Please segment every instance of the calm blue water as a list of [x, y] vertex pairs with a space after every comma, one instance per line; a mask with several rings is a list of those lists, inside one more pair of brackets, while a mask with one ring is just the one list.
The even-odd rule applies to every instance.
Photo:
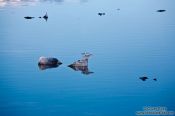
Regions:
[[[165, 107], [170, 111], [175, 111], [175, 77], [175, 59], [175, 6], [175, 1], [171, 0], [66, 0], [20, 1], [14, 2], [3, 0], [0, 1], [0, 96], [0, 116], [95, 116], [135, 116], [137, 111], [142, 111], [144, 106], [161, 106]], [[77, 72], [66, 66], [81, 58], [81, 52], [89, 52], [93, 54], [89, 61], [89, 70], [95, 73], [89, 75], [85, 75], [78, 71]], [[57, 57], [63, 64], [56, 68], [44, 70], [40, 70], [37, 64], [40, 56], [50, 56]], [[37, 18], [43, 15], [47, 12], [49, 17], [47, 21]], [[143, 81], [138, 78], [142, 76], [148, 76], [149, 80]], [[33, 16], [36, 18], [29, 20], [23, 19], [26, 16]], [[98, 16], [97, 12], [106, 12], [105, 16]], [[167, 10], [161, 13], [155, 11], [161, 9]], [[152, 79], [157, 77], [157, 82]]]

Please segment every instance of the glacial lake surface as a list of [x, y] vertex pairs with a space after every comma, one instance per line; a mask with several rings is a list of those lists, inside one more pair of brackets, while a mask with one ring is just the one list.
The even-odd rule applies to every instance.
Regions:
[[[144, 111], [144, 107], [166, 107], [166, 111], [175, 111], [175, 25], [175, 0], [0, 0], [0, 116], [136, 116], [138, 111]], [[87, 74], [80, 71], [76, 71], [66, 66], [82, 58], [82, 52], [88, 52], [93, 54], [89, 60], [88, 70], [93, 73]], [[56, 68], [49, 68], [42, 71], [38, 66], [38, 60], [40, 56], [55, 57], [59, 59], [63, 64]], [[48, 17], [47, 21], [42, 18], [47, 11]], [[149, 78], [144, 81], [139, 78], [145, 76]], [[26, 16], [36, 17], [32, 19], [25, 19]], [[167, 10], [164, 12], [157, 12], [157, 10]], [[98, 13], [106, 13], [101, 16]]]

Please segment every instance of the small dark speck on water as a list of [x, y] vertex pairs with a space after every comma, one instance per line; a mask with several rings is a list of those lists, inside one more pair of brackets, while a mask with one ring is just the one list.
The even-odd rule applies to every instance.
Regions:
[[147, 77], [140, 77], [139, 79], [143, 80], [141, 81], [145, 81], [149, 78]]
[[43, 17], [47, 22], [48, 18], [47, 11], [46, 13]]
[[105, 13], [98, 13], [99, 16], [106, 15]]
[[155, 78], [152, 80], [157, 81], [157, 79]]
[[157, 12], [165, 12], [167, 10], [157, 10]]
[[23, 17], [26, 19], [33, 19], [35, 17], [25, 16], [27, 17]]

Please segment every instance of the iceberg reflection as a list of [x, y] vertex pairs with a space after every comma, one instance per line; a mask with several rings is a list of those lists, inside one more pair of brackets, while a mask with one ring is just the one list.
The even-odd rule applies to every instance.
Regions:
[[75, 71], [81, 71], [82, 74], [88, 75], [93, 73], [95, 72], [91, 72], [88, 68], [88, 66], [68, 66], [71, 68]]
[[44, 70], [52, 68], [56, 68], [60, 66], [61, 64], [50, 65], [38, 64], [38, 66], [40, 70]]

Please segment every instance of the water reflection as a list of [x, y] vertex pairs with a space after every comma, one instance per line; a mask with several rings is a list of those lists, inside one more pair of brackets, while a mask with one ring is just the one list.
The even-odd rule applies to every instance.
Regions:
[[74, 71], [81, 71], [82, 74], [88, 75], [93, 73], [95, 72], [91, 72], [88, 67], [89, 66], [75, 66], [69, 65], [68, 67], [72, 68]]
[[48, 2], [46, 1], [53, 2], [64, 2], [64, 0], [39, 0], [42, 2]]
[[61, 64], [49, 65], [42, 64], [38, 64], [38, 66], [40, 70], [44, 70], [48, 69], [55, 68], [59, 67]]
[[0, 7], [4, 7], [9, 5], [10, 6], [17, 6], [30, 5], [35, 5], [37, 1], [38, 2], [40, 0], [0, 0]]
[[4, 7], [9, 5], [10, 6], [21, 6], [30, 5], [34, 5], [39, 2], [54, 2], [61, 3], [66, 2], [64, 3], [68, 2], [79, 3], [84, 3], [88, 1], [89, 0], [0, 0], [0, 7]]
[[89, 0], [40, 0], [38, 1], [45, 2], [69, 2], [80, 3], [87, 2]]

